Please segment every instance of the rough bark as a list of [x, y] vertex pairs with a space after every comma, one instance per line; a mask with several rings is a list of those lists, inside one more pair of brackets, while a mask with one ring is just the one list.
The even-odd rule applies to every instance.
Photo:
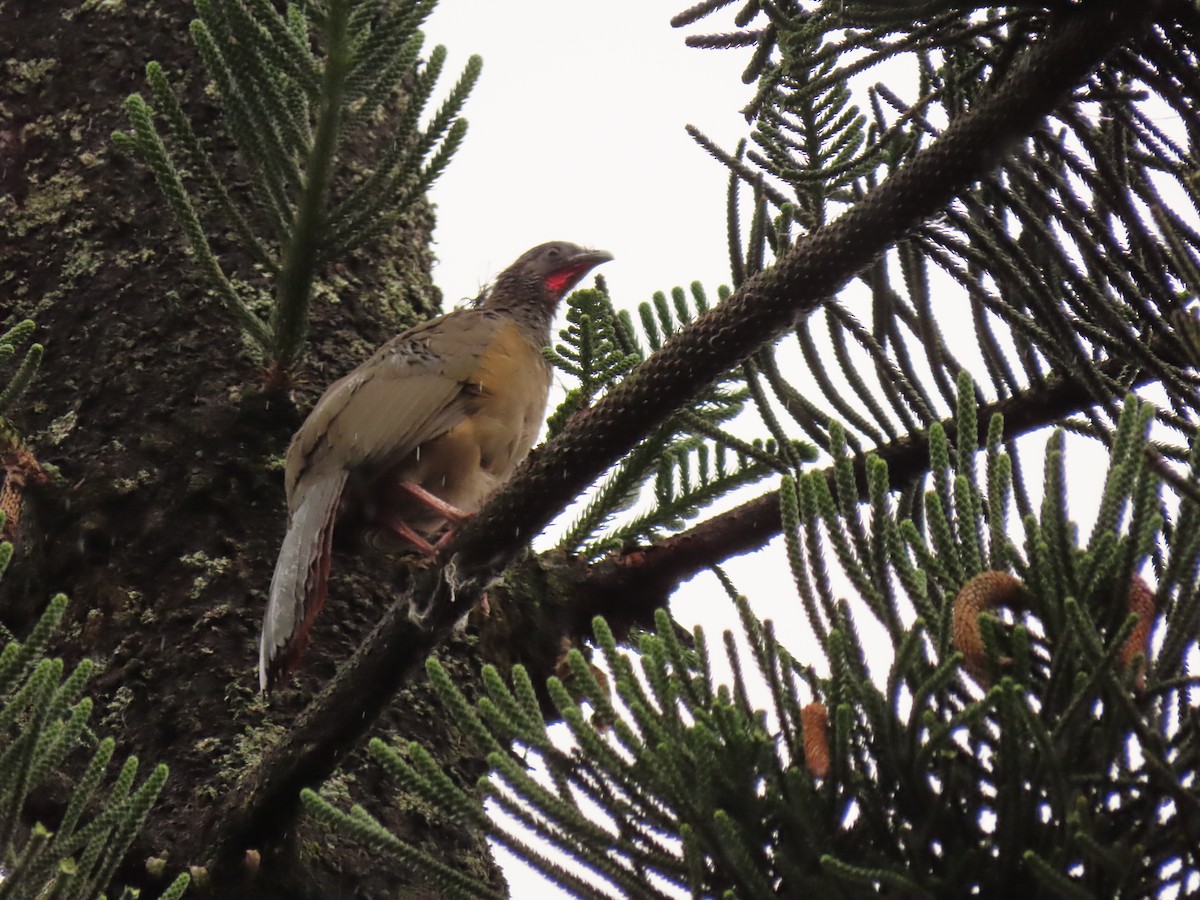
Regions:
[[[58, 467], [63, 479], [27, 497], [13, 570], [0, 586], [0, 619], [20, 635], [54, 591], [72, 598], [59, 651], [69, 662], [90, 655], [105, 667], [91, 689], [99, 705], [92, 727], [117, 738], [123, 751], [171, 767], [166, 789], [119, 877], [156, 894], [142, 860], [168, 852], [167, 877], [207, 860], [202, 821], [247, 765], [282, 735], [307, 699], [332, 673], [390, 600], [397, 564], [381, 557], [344, 553], [336, 561], [327, 608], [296, 682], [266, 703], [256, 694], [256, 636], [284, 519], [281, 456], [290, 435], [321, 389], [403, 326], [439, 305], [429, 279], [431, 214], [420, 208], [382, 250], [338, 268], [334, 290], [315, 299], [309, 352], [293, 401], [270, 399], [258, 388], [262, 368], [248, 357], [239, 336], [191, 266], [149, 174], [113, 149], [109, 134], [126, 125], [120, 102], [143, 85], [144, 63], [157, 58], [179, 83], [205, 134], [230, 165], [228, 141], [219, 134], [187, 34], [191, 5], [180, 1], [100, 4], [47, 0], [0, 6], [7, 72], [0, 84], [0, 319], [32, 316], [47, 350], [40, 377], [17, 423], [37, 457]], [[428, 895], [406, 875], [304, 823], [280, 847], [264, 847], [264, 866], [254, 883], [213, 884], [213, 895], [287, 898]], [[365, 805], [392, 827], [454, 865], [498, 880], [484, 841], [405, 801], [359, 753], [328, 789]], [[483, 771], [422, 686], [397, 696], [375, 733], [421, 739], [467, 784]], [[462, 641], [443, 651], [453, 666], [468, 672], [473, 654]], [[51, 819], [62, 796], [39, 797], [38, 814]], [[250, 272], [225, 245], [238, 273]]]

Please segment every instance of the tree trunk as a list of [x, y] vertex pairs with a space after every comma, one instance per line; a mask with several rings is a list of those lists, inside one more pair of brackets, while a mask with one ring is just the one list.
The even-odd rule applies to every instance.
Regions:
[[[268, 398], [259, 388], [262, 366], [250, 360], [239, 335], [191, 265], [149, 173], [114, 150], [109, 134], [127, 126], [120, 102], [142, 88], [144, 63], [161, 60], [234, 180], [238, 179], [185, 29], [193, 11], [181, 0], [125, 4], [48, 1], [0, 6], [8, 70], [0, 88], [0, 319], [34, 317], [46, 354], [38, 380], [15, 421], [39, 461], [58, 467], [61, 479], [26, 496], [13, 569], [0, 587], [0, 618], [20, 635], [55, 591], [72, 598], [59, 649], [69, 663], [89, 655], [105, 667], [90, 689], [98, 704], [91, 726], [146, 763], [167, 762], [171, 777], [119, 877], [152, 895], [183, 867], [206, 863], [206, 815], [233, 787], [244, 768], [275, 740], [375, 621], [391, 594], [396, 564], [378, 555], [336, 554], [327, 607], [296, 679], [265, 703], [256, 690], [257, 636], [274, 559], [284, 527], [281, 457], [291, 434], [324, 386], [405, 325], [437, 308], [438, 296], [429, 279], [431, 213], [423, 207], [371, 257], [346, 262], [332, 296], [316, 297], [309, 352], [293, 402]], [[263, 898], [429, 896], [403, 871], [387, 871], [381, 859], [332, 841], [303, 821], [282, 846], [264, 847], [259, 875], [238, 872], [239, 884], [212, 884], [213, 895]], [[431, 853], [455, 866], [500, 880], [482, 837], [442, 821], [433, 810], [414, 808], [359, 754], [350, 769], [326, 788], [366, 807], [399, 835], [418, 838]], [[468, 784], [484, 771], [422, 685], [399, 696], [377, 732], [385, 737], [419, 739]], [[473, 670], [472, 651], [459, 642], [443, 652], [462, 671]], [[40, 798], [36, 813], [51, 827], [64, 793]], [[142, 862], [169, 853], [164, 881], [154, 882]], [[217, 238], [218, 249], [248, 281], [253, 271]]]

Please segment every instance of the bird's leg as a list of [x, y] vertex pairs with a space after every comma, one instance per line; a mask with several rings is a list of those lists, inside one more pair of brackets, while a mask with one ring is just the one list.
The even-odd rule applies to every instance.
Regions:
[[434, 553], [438, 553], [456, 536], [459, 530], [458, 524], [454, 524], [441, 536], [433, 546]]
[[433, 494], [417, 483], [408, 481], [401, 481], [399, 486], [417, 500], [448, 521], [455, 524], [459, 524], [468, 519], [472, 514], [463, 511]]
[[415, 482], [401, 481], [399, 486], [438, 515], [451, 523], [451, 527], [437, 542], [432, 544], [405, 522], [395, 517], [389, 516], [382, 518], [381, 523], [407, 540], [423, 554], [429, 557], [435, 557], [456, 534], [458, 525], [470, 518], [472, 514], [463, 511], [433, 494]]
[[379, 518], [379, 523], [409, 541], [419, 552], [428, 557], [434, 557], [437, 553], [437, 548], [403, 521], [395, 517], [388, 516]]

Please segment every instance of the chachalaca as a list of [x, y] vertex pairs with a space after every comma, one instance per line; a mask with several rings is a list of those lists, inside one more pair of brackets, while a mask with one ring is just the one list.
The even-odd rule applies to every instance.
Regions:
[[428, 555], [435, 555], [441, 544], [426, 540], [447, 522], [453, 526], [475, 512], [529, 452], [543, 422], [552, 371], [543, 356], [558, 302], [589, 271], [612, 256], [562, 241], [534, 246], [501, 274], [476, 306], [455, 311], [406, 330], [382, 346], [373, 356], [327, 389], [291, 441], [286, 458], [285, 481], [289, 522], [274, 571], [260, 644], [259, 686], [264, 691], [294, 668], [307, 645], [310, 629], [325, 600], [335, 522], [345, 518], [396, 533]]

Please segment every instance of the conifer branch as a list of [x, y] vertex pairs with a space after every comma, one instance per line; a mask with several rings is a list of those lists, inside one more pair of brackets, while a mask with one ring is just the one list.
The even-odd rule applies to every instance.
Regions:
[[40, 343], [33, 343], [26, 346], [36, 326], [32, 320], [27, 319], [22, 321], [0, 334], [0, 366], [25, 349], [16, 371], [9, 377], [0, 390], [0, 424], [6, 417], [26, 393], [40, 365], [44, 349]]
[[134, 128], [134, 148], [144, 162], [150, 166], [177, 222], [184, 232], [193, 254], [216, 290], [221, 301], [237, 320], [249, 337], [264, 350], [269, 346], [270, 338], [266, 327], [236, 292], [215, 256], [190, 197], [184, 186], [177, 170], [171, 163], [168, 153], [153, 123], [153, 112], [141, 96], [134, 94], [126, 100], [126, 109]]
[[[320, 92], [320, 77], [310, 49], [304, 39], [288, 28], [270, 0], [249, 0], [255, 20], [265, 29], [271, 40], [262, 42], [263, 51], [280, 70], [290, 73], [311, 100], [316, 100]], [[294, 7], [296, 14], [303, 15], [299, 7]]]
[[308, 310], [326, 213], [325, 208], [338, 141], [345, 83], [351, 64], [348, 44], [347, 21], [350, 14], [350, 4], [344, 0], [334, 0], [327, 14], [327, 50], [316, 129], [305, 169], [306, 176], [284, 252], [272, 319], [273, 340], [271, 360], [287, 370], [299, 356], [307, 332]]
[[190, 24], [191, 36], [223, 99], [229, 128], [252, 171], [254, 188], [261, 206], [270, 214], [278, 234], [286, 234], [291, 200], [289, 193], [299, 186], [300, 176], [294, 160], [285, 154], [278, 145], [272, 128], [260, 126], [257, 119], [266, 114], [260, 104], [254, 102], [254, 86], [240, 81], [226, 54], [234, 42], [209, 0], [197, 0], [197, 10], [201, 16]]
[[271, 256], [266, 246], [234, 204], [218, 175], [209, 155], [204, 152], [189, 119], [183, 110], [160, 64], [151, 61], [146, 68], [146, 77], [155, 103], [166, 119], [175, 139], [184, 151], [189, 168], [200, 178], [206, 191], [223, 215], [229, 219], [243, 244], [264, 267], [273, 275], [278, 273], [278, 265]]
[[[758, 550], [780, 533], [780, 494], [777, 489], [712, 517], [684, 531], [655, 541], [652, 545], [628, 549], [598, 561], [569, 575], [573, 600], [570, 633], [585, 634], [593, 617], [598, 614], [623, 627], [645, 626], [653, 610], [663, 605], [678, 585], [724, 560]], [[989, 426], [996, 415], [1002, 417], [1009, 439], [1058, 423], [1092, 400], [1085, 386], [1072, 377], [1052, 375], [1042, 383], [1008, 399], [978, 406], [975, 414], [977, 439], [989, 447]], [[886, 464], [891, 484], [898, 489], [927, 474], [929, 451], [928, 436], [920, 433], [874, 447], [869, 454]], [[855, 496], [858, 501], [867, 501], [866, 453], [857, 453], [852, 460], [856, 483], [863, 487]], [[939, 421], [948, 436], [957, 442], [962, 419], [957, 416]], [[1102, 368], [1115, 372], [1124, 361], [1110, 360]], [[1151, 383], [1152, 376], [1144, 373], [1131, 387]], [[832, 481], [833, 468], [820, 473]], [[1004, 521], [997, 514], [989, 519], [994, 523]]]
[[[81, 696], [95, 665], [86, 659], [64, 679], [64, 662], [43, 655], [66, 610], [66, 597], [60, 594], [52, 600], [24, 643], [9, 642], [0, 656], [0, 850], [8, 862], [1, 892], [6, 897], [53, 896], [83, 900], [97, 896], [109, 885], [132, 840], [140, 830], [167, 776], [166, 766], [159, 766], [134, 790], [138, 761], [131, 756], [103, 799], [96, 802], [115, 745], [111, 737], [99, 741], [82, 776], [70, 786], [66, 807], [53, 832], [37, 823], [23, 835], [18, 827], [29, 813], [28, 800], [59, 768], [66, 755], [96, 740], [85, 727], [94, 704]], [[189, 880], [183, 875], [172, 884], [170, 896], [178, 897]], [[84, 812], [92, 809], [92, 819], [80, 827]]]
[[[113, 141], [149, 166], [204, 275], [241, 328], [267, 359], [268, 387], [281, 388], [303, 352], [313, 288], [328, 264], [391, 229], [439, 177], [464, 139], [467, 123], [458, 116], [479, 74], [480, 60], [474, 56], [446, 101], [425, 129], [419, 128], [419, 114], [433, 94], [446, 52], [439, 47], [423, 70], [418, 72], [419, 27], [435, 5], [435, 0], [396, 4], [383, 0], [334, 0], [320, 10], [293, 3], [282, 13], [265, 0], [195, 0], [198, 17], [188, 26], [199, 54], [220, 96], [224, 124], [249, 172], [250, 211], [234, 197], [157, 63], [151, 63], [146, 72], [154, 104], [168, 123], [172, 151], [154, 128], [154, 109], [138, 94], [126, 101], [133, 132], [113, 134]], [[394, 123], [395, 131], [377, 166], [348, 197], [337, 197], [348, 186], [341, 146], [368, 126], [403, 81], [408, 103]], [[259, 297], [273, 296], [269, 322], [264, 322], [243, 298], [213, 248], [197, 208], [210, 210], [231, 227], [256, 266], [245, 278]], [[198, 197], [189, 196], [174, 151], [198, 181]], [[322, 24], [320, 59], [311, 49], [312, 30]], [[264, 219], [272, 233], [270, 238], [255, 231]]]
[[[956, 117], [937, 140], [918, 153], [837, 220], [800, 239], [775, 266], [747, 280], [727, 300], [685, 328], [589, 410], [577, 414], [560, 435], [531, 457], [497, 497], [459, 533], [445, 554], [450, 563], [441, 572], [420, 574], [386, 613], [372, 635], [302, 715], [287, 738], [248, 773], [234, 801], [217, 812], [215, 835], [226, 861], [290, 823], [299, 789], [327, 777], [371, 724], [429, 648], [445, 636], [460, 613], [569, 499], [575, 496], [652, 429], [710, 384], [811, 310], [929, 215], [938, 211], [1000, 161], [1006, 148], [1033, 130], [1095, 66], [1123, 42], [1139, 34], [1166, 7], [1161, 1], [1135, 5], [1095, 1], [1056, 16], [1047, 32], [971, 111]], [[843, 703], [834, 716], [834, 773], [843, 765]], [[422, 628], [410, 623], [408, 610], [414, 606], [431, 610]]]

